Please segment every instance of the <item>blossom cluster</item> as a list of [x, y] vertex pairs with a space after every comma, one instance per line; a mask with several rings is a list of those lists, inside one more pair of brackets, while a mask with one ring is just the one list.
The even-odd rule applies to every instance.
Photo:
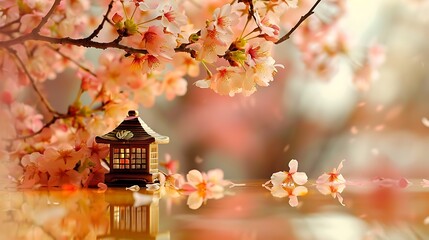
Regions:
[[[331, 17], [331, 21], [323, 21], [309, 17], [320, 2], [288, 0], [276, 1], [217, 1], [211, 0], [203, 2], [184, 0], [46, 0], [0, 1], [0, 74], [3, 78], [0, 84], [0, 130], [2, 134], [0, 141], [1, 164], [9, 170], [8, 178], [20, 187], [55, 186], [87, 186], [99, 178], [103, 179], [102, 159], [106, 157], [106, 148], [93, 142], [94, 136], [102, 134], [116, 126], [129, 109], [136, 109], [140, 106], [153, 107], [159, 95], [172, 100], [187, 93], [190, 79], [195, 79], [194, 85], [201, 88], [208, 88], [219, 94], [232, 96], [238, 94], [251, 95], [260, 87], [269, 86], [282, 65], [276, 62], [273, 47], [289, 38], [295, 32], [294, 43], [302, 54], [303, 62], [317, 74], [327, 75], [327, 65], [334, 66], [331, 60], [336, 56], [347, 53], [346, 40], [340, 30], [338, 23], [345, 12], [344, 1], [330, 1], [324, 5], [338, 9]], [[53, 107], [43, 88], [47, 81], [61, 81], [66, 70], [79, 85], [76, 95], [69, 103], [65, 113]], [[359, 83], [367, 79], [381, 62], [379, 47], [374, 49], [366, 59], [365, 68], [359, 71]], [[101, 50], [97, 61], [89, 57], [88, 47]], [[26, 97], [31, 91], [37, 99]], [[283, 36], [279, 35], [283, 28], [288, 33]]]
[[[80, 0], [76, 1], [64, 0], [27, 0], [21, 1], [8, 0], [0, 2], [0, 75], [4, 77], [0, 83], [0, 116], [2, 124], [0, 146], [3, 163], [10, 171], [10, 179], [21, 187], [74, 185], [78, 187], [87, 185], [87, 180], [100, 166], [105, 155], [101, 154], [97, 160], [90, 151], [84, 151], [82, 141], [96, 148], [104, 148], [93, 143], [93, 138], [116, 126], [129, 109], [136, 109], [140, 105], [150, 107], [154, 105], [156, 97], [163, 95], [169, 100], [187, 93], [188, 83], [184, 76], [195, 77], [200, 76], [200, 65], [205, 67], [209, 76], [204, 82], [217, 93], [229, 95], [243, 91], [247, 95], [255, 91], [255, 85], [266, 86], [272, 80], [277, 66], [270, 53], [273, 43], [265, 38], [275, 39], [279, 33], [277, 24], [270, 24], [271, 15], [282, 15], [289, 5], [283, 1], [272, 3], [277, 11], [269, 11], [263, 3], [237, 2], [232, 4], [220, 1], [215, 4], [213, 9], [205, 9], [206, 25], [198, 25], [199, 20], [191, 19], [201, 13], [185, 7], [187, 1], [159, 0], [136, 1], [102, 0], [96, 1]], [[58, 76], [67, 69], [71, 69], [80, 85], [75, 98], [69, 105], [66, 112], [61, 112], [53, 108], [42, 88], [44, 82], [63, 78]], [[87, 48], [103, 49], [96, 64], [86, 57]], [[26, 98], [28, 91], [34, 91], [38, 101]], [[95, 6], [96, 2], [105, 12], [101, 19]], [[196, 86], [205, 85], [198, 80]], [[94, 30], [88, 34], [88, 26]]]
[[[289, 163], [289, 171], [282, 171], [273, 173], [270, 180], [266, 182], [263, 186], [269, 190], [274, 197], [283, 198], [288, 196], [290, 206], [295, 207], [299, 205], [298, 197], [308, 194], [308, 190], [305, 186], [301, 186], [308, 182], [308, 178], [305, 172], [298, 172], [298, 160], [292, 159]], [[316, 183], [316, 187], [321, 194], [326, 195], [330, 195], [334, 198], [337, 198], [340, 203], [344, 206], [342, 195], [340, 195], [346, 186], [346, 181], [340, 172], [343, 166], [344, 160], [340, 162], [339, 166], [328, 173], [324, 173], [317, 178]]]

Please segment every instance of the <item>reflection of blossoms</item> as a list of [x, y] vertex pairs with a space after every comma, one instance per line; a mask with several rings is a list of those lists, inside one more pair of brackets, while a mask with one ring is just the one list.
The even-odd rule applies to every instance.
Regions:
[[31, 194], [19, 192], [9, 192], [0, 198], [4, 204], [3, 212], [9, 214], [1, 214], [2, 225], [1, 232], [2, 239], [95, 239], [109, 232], [110, 218], [108, 211], [106, 211], [108, 204], [105, 200], [104, 194], [93, 191], [76, 191], [66, 193], [62, 191], [38, 191], [37, 194]]
[[425, 179], [422, 179], [421, 185], [423, 186], [421, 187], [429, 187], [429, 180]]
[[407, 179], [403, 177], [399, 179], [386, 178], [382, 177], [377, 177], [371, 180], [372, 183], [379, 187], [390, 188], [405, 188], [407, 187], [411, 184]]
[[343, 182], [343, 184], [328, 184], [324, 183], [326, 184], [317, 184], [316, 187], [321, 194], [326, 195], [330, 195], [334, 198], [337, 198], [341, 205], [345, 206], [345, 204], [343, 202], [343, 197], [339, 194], [342, 193], [346, 186]]
[[187, 182], [181, 187], [185, 194], [189, 195], [187, 202], [188, 206], [192, 209], [198, 209], [205, 202], [209, 199], [218, 199], [223, 197], [224, 189], [225, 186], [230, 184], [230, 182], [223, 179], [223, 171], [219, 169], [215, 169], [207, 172], [207, 173], [202, 173], [197, 170], [191, 170], [186, 176]]
[[281, 198], [288, 197], [289, 199], [289, 204], [291, 207], [295, 207], [299, 205], [298, 197], [306, 195], [308, 193], [308, 189], [304, 186], [300, 186], [288, 185], [290, 186], [285, 185], [281, 186], [280, 185], [276, 185], [271, 188], [267, 188], [271, 191], [271, 194], [275, 197]]
[[[292, 159], [289, 163], [289, 172], [285, 171], [280, 171], [272, 174], [271, 179], [263, 185], [266, 189], [270, 190], [271, 194], [275, 197], [283, 198], [285, 197], [289, 197], [289, 202], [290, 206], [294, 207], [298, 206], [298, 196], [303, 196], [307, 194], [308, 190], [305, 186], [296, 186], [296, 184], [301, 185], [305, 184], [308, 180], [306, 173], [302, 172], [298, 172], [298, 160]], [[272, 185], [272, 187], [269, 186], [270, 182]]]
[[338, 166], [337, 168], [333, 168], [332, 172], [322, 174], [316, 181], [316, 187], [321, 194], [326, 195], [330, 194], [333, 198], [337, 198], [341, 205], [346, 206], [343, 202], [343, 197], [339, 194], [345, 189], [346, 185], [345, 186], [346, 181], [345, 179], [340, 172], [343, 167], [343, 162], [346, 160], [342, 160]]

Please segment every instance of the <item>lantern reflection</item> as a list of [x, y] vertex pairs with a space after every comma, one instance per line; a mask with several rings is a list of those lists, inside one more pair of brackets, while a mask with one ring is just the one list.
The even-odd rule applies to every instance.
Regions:
[[143, 204], [136, 205], [132, 194], [128, 193], [115, 197], [110, 197], [106, 196], [106, 202], [108, 203], [108, 207], [107, 211], [110, 218], [110, 225], [107, 233], [99, 236], [99, 238], [109, 238], [113, 237], [121, 239], [121, 238], [134, 239], [156, 239], [159, 232], [159, 205], [158, 201], [159, 197], [154, 195], [146, 195], [148, 199], [152, 199], [154, 200]]
[[92, 190], [68, 191], [52, 191], [10, 192], [0, 195], [0, 199], [3, 204], [0, 215], [0, 239], [155, 239], [161, 235], [165, 239], [169, 239], [169, 231], [159, 232], [159, 197], [155, 194], [140, 194], [147, 197], [150, 201], [136, 203], [131, 192], [120, 189], [110, 189], [102, 193]]

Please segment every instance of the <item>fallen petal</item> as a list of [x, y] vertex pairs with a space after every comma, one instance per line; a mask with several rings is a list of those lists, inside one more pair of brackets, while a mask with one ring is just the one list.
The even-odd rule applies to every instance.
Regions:
[[401, 178], [398, 182], [398, 186], [401, 188], [405, 188], [409, 186], [410, 182], [405, 178]]
[[140, 189], [141, 188], [137, 185], [132, 185], [134, 186], [127, 187], [124, 189], [129, 190], [135, 192], [139, 191]]
[[156, 183], [152, 184], [146, 184], [146, 190], [151, 191], [155, 191], [160, 189], [160, 185], [159, 183]]
[[104, 183], [101, 183], [101, 182], [97, 184], [97, 186], [99, 189], [100, 190], [107, 190], [108, 186]]

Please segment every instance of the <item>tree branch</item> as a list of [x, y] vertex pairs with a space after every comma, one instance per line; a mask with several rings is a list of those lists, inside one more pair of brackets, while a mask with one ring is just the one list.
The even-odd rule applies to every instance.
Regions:
[[275, 44], [279, 44], [289, 39], [292, 34], [307, 18], [313, 14], [315, 9], [317, 6], [321, 1], [322, 0], [317, 0], [310, 10], [304, 15], [303, 16], [302, 15], [300, 19], [291, 30], [278, 40]]
[[47, 108], [49, 112], [56, 116], [61, 115], [57, 112], [56, 112], [50, 104], [49, 102], [39, 89], [36, 84], [34, 78], [33, 78], [22, 60], [18, 55], [15, 50], [11, 49], [12, 48], [7, 48], [8, 51], [14, 56], [25, 73], [29, 79], [32, 86], [35, 91], [40, 98], [45, 107]]
[[13, 25], [17, 23], [20, 23], [20, 19], [15, 19], [17, 20], [14, 20], [5, 24], [1, 26], [0, 25], [0, 30], [2, 31]]
[[70, 61], [83, 70], [89, 73], [94, 76], [96, 76], [96, 74], [87, 67], [84, 66], [76, 60], [68, 56], [62, 52], [61, 52], [59, 48], [55, 48], [52, 46], [48, 45], [47, 47], [54, 51], [60, 55], [64, 58]]
[[110, 12], [113, 6], [113, 0], [111, 0], [108, 6], [108, 8], [104, 16], [102, 21], [99, 26], [95, 29], [91, 35], [86, 38], [86, 40], [90, 40], [97, 36], [102, 29], [104, 25], [105, 22], [108, 21], [108, 15]]
[[40, 23], [32, 31], [32, 33], [39, 33], [41, 28], [44, 26], [55, 10], [59, 4], [60, 4], [61, 0], [55, 0], [51, 8], [48, 12], [42, 19]]
[[44, 129], [49, 127], [57, 121], [57, 120], [62, 119], [62, 117], [54, 116], [53, 116], [51, 120], [44, 125], [37, 131], [33, 133], [27, 135], [21, 136], [19, 136], [13, 139], [5, 139], [8, 140], [12, 141], [15, 140], [21, 140], [30, 138], [35, 136], [41, 133], [43, 130]]

